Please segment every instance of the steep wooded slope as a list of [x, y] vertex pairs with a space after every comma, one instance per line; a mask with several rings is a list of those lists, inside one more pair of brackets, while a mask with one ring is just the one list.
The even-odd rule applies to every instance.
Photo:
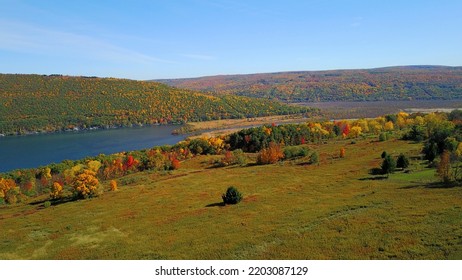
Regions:
[[51, 76], [31, 75], [0, 74], [0, 134], [20, 134], [32, 131], [54, 131], [75, 128], [125, 126], [141, 124], [172, 123], [182, 123], [188, 121], [197, 121], [224, 118], [234, 118], [295, 113], [305, 109], [288, 106], [273, 101], [252, 99], [236, 96], [211, 96], [190, 90], [173, 88], [163, 84], [121, 79], [85, 77], [74, 77], [55, 75]]

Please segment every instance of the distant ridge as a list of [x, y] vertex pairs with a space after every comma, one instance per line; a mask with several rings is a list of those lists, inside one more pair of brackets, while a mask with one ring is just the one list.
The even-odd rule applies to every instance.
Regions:
[[458, 99], [462, 98], [462, 67], [456, 67], [432, 65], [411, 65], [409, 66], [397, 66], [367, 69], [347, 70], [301, 71], [232, 75], [221, 75], [195, 78], [179, 79], [170, 79], [154, 80], [175, 87], [202, 91], [215, 95], [224, 95], [229, 94], [243, 96], [276, 99], [286, 102], [331, 101], [363, 101], [386, 100], [403, 100]]

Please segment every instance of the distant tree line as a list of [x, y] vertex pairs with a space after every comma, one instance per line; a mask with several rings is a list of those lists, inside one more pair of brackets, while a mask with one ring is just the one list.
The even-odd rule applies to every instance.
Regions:
[[307, 72], [288, 72], [246, 75], [231, 75], [216, 77], [207, 77], [192, 79], [162, 80], [162, 82], [178, 87], [204, 91], [218, 95], [227, 94], [272, 99], [276, 99], [287, 102], [352, 101], [404, 100], [456, 99], [462, 98], [462, 67], [447, 67], [417, 66], [415, 67], [396, 67], [360, 70], [311, 71]]

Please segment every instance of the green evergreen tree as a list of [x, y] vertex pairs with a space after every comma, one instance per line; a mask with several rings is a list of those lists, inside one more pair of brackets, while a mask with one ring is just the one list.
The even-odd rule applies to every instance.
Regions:
[[383, 173], [389, 175], [389, 174], [394, 172], [396, 168], [396, 161], [389, 155], [387, 155], [384, 159], [381, 166], [382, 170]]

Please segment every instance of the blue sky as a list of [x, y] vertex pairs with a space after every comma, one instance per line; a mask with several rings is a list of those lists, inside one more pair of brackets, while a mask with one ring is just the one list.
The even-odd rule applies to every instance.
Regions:
[[462, 1], [435, 0], [431, 1], [379, 0], [359, 1], [339, 0], [327, 1], [315, 0], [251, 1], [211, 0], [105, 1], [101, 0], [59, 1], [0, 0], [0, 73], [26, 73], [80, 75], [137, 79], [177, 78], [224, 74], [237, 74], [305, 70], [351, 69], [404, 65], [439, 65], [462, 66]]

